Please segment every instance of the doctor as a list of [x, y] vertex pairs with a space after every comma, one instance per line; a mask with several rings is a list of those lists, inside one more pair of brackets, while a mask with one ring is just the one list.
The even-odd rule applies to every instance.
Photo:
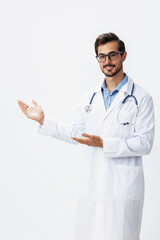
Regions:
[[86, 153], [86, 157], [79, 189], [79, 194], [76, 224], [76, 240], [139, 240], [142, 216], [142, 212], [144, 199], [144, 180], [142, 160], [142, 156], [150, 153], [152, 147], [154, 135], [154, 114], [152, 97], [142, 88], [133, 82], [133, 80], [123, 72], [123, 63], [126, 58], [125, 44], [113, 33], [107, 33], [99, 36], [95, 42], [95, 48], [96, 56], [100, 67], [105, 76], [104, 81], [86, 93], [83, 97], [74, 121], [70, 124], [65, 124], [49, 118], [44, 113], [40, 105], [33, 99], [34, 106], [30, 106], [21, 101], [18, 101], [19, 106], [27, 117], [39, 122], [38, 132], [44, 135], [48, 135], [73, 144], [79, 143], [84, 145]]

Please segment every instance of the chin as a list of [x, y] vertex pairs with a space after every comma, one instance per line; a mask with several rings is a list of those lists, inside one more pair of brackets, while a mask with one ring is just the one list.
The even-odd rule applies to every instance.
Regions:
[[106, 73], [104, 74], [108, 77], [112, 77], [116, 75], [116, 73]]

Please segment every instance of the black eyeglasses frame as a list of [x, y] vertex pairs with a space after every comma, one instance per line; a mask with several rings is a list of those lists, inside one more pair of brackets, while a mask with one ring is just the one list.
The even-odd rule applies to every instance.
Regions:
[[[106, 55], [104, 54], [102, 54], [95, 56], [96, 57], [98, 62], [105, 62], [106, 60], [107, 55], [108, 57], [111, 62], [112, 60], [111, 59], [111, 55], [112, 53], [116, 53], [118, 58], [118, 53], [119, 54], [123, 55], [122, 54], [125, 52], [115, 52], [113, 51], [111, 52], [110, 53]], [[102, 55], [106, 58], [105, 59], [104, 61], [99, 61], [98, 58], [100, 55]], [[117, 58], [115, 59], [113, 60], [117, 60]]]

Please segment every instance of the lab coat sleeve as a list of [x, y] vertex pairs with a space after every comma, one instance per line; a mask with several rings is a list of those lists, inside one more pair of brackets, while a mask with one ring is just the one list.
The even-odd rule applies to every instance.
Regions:
[[85, 124], [83, 119], [82, 108], [83, 107], [79, 107], [75, 116], [74, 120], [71, 124], [63, 123], [62, 123], [51, 118], [46, 116], [45, 117], [43, 125], [39, 124], [37, 132], [42, 135], [50, 136], [63, 141], [74, 144], [79, 144], [76, 141], [71, 139], [71, 137], [82, 137], [81, 133], [85, 132]]
[[153, 144], [154, 134], [154, 110], [152, 96], [148, 95], [144, 97], [143, 98], [139, 107], [139, 109], [135, 125], [134, 137], [124, 139], [118, 138], [104, 138], [103, 141], [103, 148], [104, 156], [110, 158], [125, 157], [140, 156], [151, 153], [150, 152]]

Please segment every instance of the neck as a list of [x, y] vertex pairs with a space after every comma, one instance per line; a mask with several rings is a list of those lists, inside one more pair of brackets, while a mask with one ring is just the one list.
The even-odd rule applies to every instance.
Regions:
[[125, 76], [123, 71], [120, 71], [120, 72], [116, 74], [116, 75], [112, 77], [108, 77], [106, 76], [105, 80], [106, 78], [106, 85], [107, 89], [109, 92], [110, 93], [114, 90], [119, 83], [123, 80], [124, 76]]

